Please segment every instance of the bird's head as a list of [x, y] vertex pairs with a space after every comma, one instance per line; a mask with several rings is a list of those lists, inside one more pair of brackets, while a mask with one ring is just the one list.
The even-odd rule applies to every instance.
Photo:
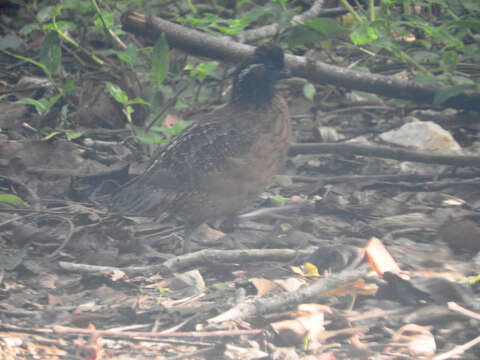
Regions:
[[277, 81], [283, 78], [288, 77], [288, 73], [284, 70], [284, 54], [282, 49], [277, 46], [261, 46], [256, 49], [254, 55], [253, 59], [239, 66], [234, 75], [234, 79], [232, 96], [232, 100], [239, 103], [259, 105], [269, 102], [272, 98], [274, 94], [274, 86]]

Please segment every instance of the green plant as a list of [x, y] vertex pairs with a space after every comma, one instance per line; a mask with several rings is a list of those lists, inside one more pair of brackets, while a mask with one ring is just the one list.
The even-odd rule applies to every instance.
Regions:
[[0, 193], [0, 202], [7, 203], [14, 206], [21, 207], [28, 207], [29, 205], [24, 200], [17, 196], [13, 194], [10, 194]]
[[[444, 72], [454, 72], [461, 56], [466, 60], [473, 60], [479, 53], [478, 45], [472, 44], [469, 38], [473, 37], [472, 31], [478, 32], [480, 28], [480, 21], [477, 16], [480, 6], [478, 2], [469, 1], [463, 2], [436, 0], [381, 0], [378, 7], [374, 9], [373, 2], [369, 2], [368, 16], [357, 13], [346, 1], [342, 0], [343, 3], [357, 21], [357, 25], [351, 29], [350, 38], [356, 46], [366, 46], [376, 55], [383, 50], [387, 51], [398, 59], [423, 73]], [[413, 35], [412, 41], [404, 41], [405, 37]], [[470, 43], [469, 50], [465, 51], [468, 41]]]
[[171, 138], [179, 133], [193, 122], [189, 121], [179, 121], [171, 127], [160, 126], [156, 125], [153, 126], [147, 131], [140, 127], [136, 127], [130, 124], [128, 126], [133, 132], [136, 136], [139, 141], [145, 144], [154, 145], [165, 144], [169, 142]]
[[[297, 11], [296, 9], [288, 9], [284, 0], [267, 2], [264, 6], [255, 5], [249, 10], [242, 13], [240, 11], [240, 16], [233, 18], [234, 14], [233, 9], [224, 8], [223, 13], [229, 17], [222, 16], [218, 15], [218, 9], [215, 7], [197, 6], [199, 7], [190, 7], [191, 11], [184, 16], [177, 16], [176, 20], [180, 22], [194, 27], [200, 30], [214, 34], [222, 34], [231, 36], [238, 35], [254, 24], [259, 25], [269, 24], [273, 22], [279, 25], [280, 31], [286, 28]], [[243, 1], [237, 3], [237, 10], [241, 10], [243, 6], [250, 2]]]
[[274, 196], [272, 196], [271, 199], [276, 202], [280, 204], [281, 205], [283, 205], [288, 199], [282, 196], [278, 195]]
[[127, 93], [124, 91], [117, 85], [107, 81], [106, 84], [106, 91], [119, 103], [123, 106], [122, 111], [126, 117], [129, 123], [132, 123], [131, 115], [134, 111], [132, 105], [137, 104], [150, 105], [142, 99], [138, 98], [133, 99], [129, 99]]
[[53, 106], [61, 97], [61, 95], [57, 95], [49, 99], [38, 99], [38, 100], [30, 98], [26, 98], [16, 101], [16, 103], [21, 104], [23, 104], [32, 105], [35, 109], [38, 114], [42, 116], [47, 114]]
[[62, 130], [54, 130], [48, 128], [42, 129], [42, 132], [47, 132], [48, 134], [41, 139], [44, 140], [48, 140], [56, 136], [60, 135], [64, 135], [67, 139], [69, 141], [71, 141], [77, 139], [86, 135], [87, 134], [83, 131]]

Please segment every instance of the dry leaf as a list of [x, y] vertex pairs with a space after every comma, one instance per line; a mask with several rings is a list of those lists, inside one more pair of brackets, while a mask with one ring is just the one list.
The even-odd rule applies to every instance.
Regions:
[[367, 244], [365, 250], [366, 255], [369, 262], [372, 268], [378, 275], [382, 276], [386, 271], [391, 272], [397, 274], [400, 272], [400, 268], [388, 251], [384, 246], [381, 240], [375, 237], [372, 237]]

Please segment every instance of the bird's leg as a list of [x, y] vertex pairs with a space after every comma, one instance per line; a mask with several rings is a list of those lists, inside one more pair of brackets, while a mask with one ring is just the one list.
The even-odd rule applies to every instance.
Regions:
[[182, 250], [183, 254], [187, 254], [187, 253], [191, 252], [191, 236], [193, 232], [200, 224], [198, 223], [190, 223], [186, 222], [184, 226], [184, 236]]

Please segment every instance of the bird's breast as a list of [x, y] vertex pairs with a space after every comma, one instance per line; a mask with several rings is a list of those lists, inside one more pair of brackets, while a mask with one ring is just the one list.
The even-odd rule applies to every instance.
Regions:
[[241, 119], [237, 118], [238, 124], [225, 126], [229, 131], [222, 135], [217, 133], [218, 128], [207, 134], [213, 139], [208, 147], [208, 153], [218, 146], [216, 150], [222, 153], [223, 158], [221, 164], [207, 165], [216, 158], [212, 153], [206, 166], [196, 161], [191, 173], [180, 173], [178, 194], [170, 209], [188, 221], [194, 223], [232, 214], [242, 209], [265, 189], [273, 176], [283, 167], [291, 139], [290, 118], [286, 102], [280, 97], [275, 96], [269, 104], [261, 107], [253, 107], [241, 112]]

